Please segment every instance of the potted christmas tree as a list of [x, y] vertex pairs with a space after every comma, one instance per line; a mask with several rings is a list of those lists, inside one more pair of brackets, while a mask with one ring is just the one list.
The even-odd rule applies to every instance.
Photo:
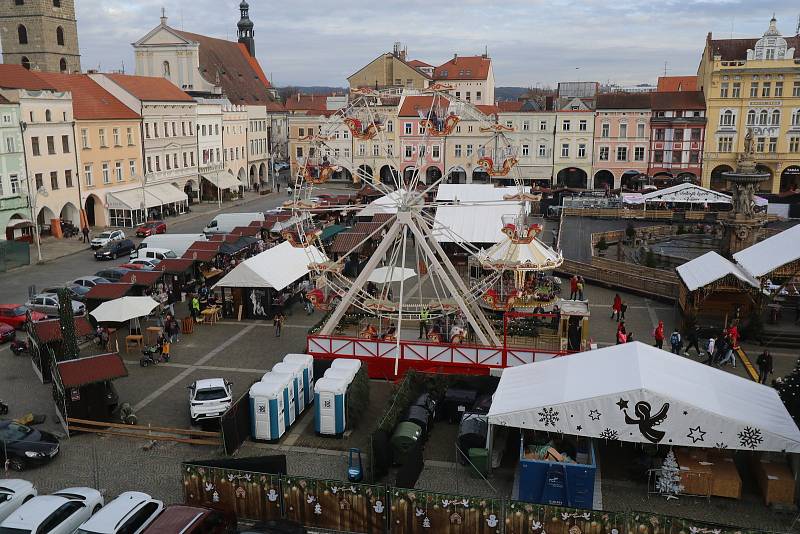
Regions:
[[677, 463], [674, 453], [670, 450], [663, 463], [659, 474], [656, 481], [656, 487], [660, 494], [665, 496], [667, 500], [679, 498], [677, 496], [684, 488], [681, 483], [680, 474], [680, 469]]

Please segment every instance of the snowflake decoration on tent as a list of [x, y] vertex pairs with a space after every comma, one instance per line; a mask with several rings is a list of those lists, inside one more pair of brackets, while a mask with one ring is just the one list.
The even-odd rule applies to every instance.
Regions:
[[558, 411], [553, 408], [547, 407], [538, 412], [539, 418], [539, 422], [545, 425], [545, 427], [550, 426], [556, 426], [556, 424], [559, 420], [559, 416]]
[[609, 428], [604, 429], [599, 435], [600, 438], [613, 440], [617, 440], [618, 438], [618, 432]]
[[742, 431], [738, 433], [739, 440], [741, 446], [751, 448], [749, 449], [754, 449], [763, 441], [763, 437], [760, 430], [755, 428], [749, 427], [745, 427]]

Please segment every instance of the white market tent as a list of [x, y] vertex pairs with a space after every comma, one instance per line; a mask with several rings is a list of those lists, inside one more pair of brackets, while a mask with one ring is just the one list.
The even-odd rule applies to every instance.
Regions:
[[796, 225], [737, 253], [733, 257], [738, 264], [753, 276], [761, 277], [782, 266], [800, 259], [800, 225]]
[[657, 443], [670, 446], [712, 447], [747, 450], [800, 452], [800, 432], [774, 389], [639, 342], [634, 342], [504, 369], [488, 415], [489, 424], [637, 443]]
[[518, 214], [520, 210], [520, 201], [507, 201], [504, 197], [516, 195], [520, 191], [515, 187], [495, 187], [490, 184], [440, 184], [436, 198], [436, 202], [458, 202], [469, 203], [467, 207], [455, 205], [438, 206], [436, 210], [434, 234], [440, 243], [456, 242], [481, 243], [498, 243], [507, 237], [502, 231], [504, 225], [503, 217]]
[[272, 288], [279, 291], [309, 273], [308, 264], [313, 263], [321, 263], [327, 261], [326, 256], [313, 246], [306, 249], [292, 246], [289, 242], [284, 242], [242, 262], [217, 283], [214, 287], [267, 288]]
[[125, 296], [120, 298], [105, 302], [101, 304], [89, 314], [98, 322], [113, 322], [120, 323], [149, 315], [159, 304], [159, 303], [149, 296]]
[[357, 214], [358, 217], [370, 217], [380, 213], [396, 214], [398, 205], [401, 197], [406, 191], [402, 189], [399, 189], [377, 199], [373, 201], [362, 209]]
[[676, 272], [690, 291], [694, 291], [729, 275], [733, 275], [743, 282], [755, 288], [760, 288], [759, 283], [747, 272], [739, 266], [724, 258], [713, 250], [703, 255], [677, 267]]
[[642, 197], [646, 203], [657, 202], [704, 204], [724, 203], [730, 204], [731, 200], [730, 196], [689, 183], [683, 183], [667, 188], [646, 193]]

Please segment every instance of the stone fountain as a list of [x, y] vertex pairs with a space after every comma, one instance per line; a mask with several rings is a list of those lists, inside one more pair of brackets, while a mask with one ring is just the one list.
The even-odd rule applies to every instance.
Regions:
[[721, 244], [721, 252], [730, 259], [736, 253], [756, 243], [766, 221], [765, 217], [756, 216], [754, 209], [754, 198], [760, 183], [770, 179], [770, 174], [757, 169], [754, 157], [753, 134], [749, 128], [745, 138], [745, 150], [738, 158], [736, 171], [722, 172], [722, 177], [730, 183], [732, 194], [732, 209], [725, 217], [720, 219], [723, 231], [723, 236]]

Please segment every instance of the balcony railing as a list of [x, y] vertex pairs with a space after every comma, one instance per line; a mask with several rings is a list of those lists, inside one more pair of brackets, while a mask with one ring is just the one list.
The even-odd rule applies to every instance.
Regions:
[[174, 169], [155, 172], [150, 172], [146, 173], [146, 179], [147, 183], [167, 182], [168, 181], [190, 177], [195, 177], [197, 174], [197, 167], [188, 167], [184, 168]]

